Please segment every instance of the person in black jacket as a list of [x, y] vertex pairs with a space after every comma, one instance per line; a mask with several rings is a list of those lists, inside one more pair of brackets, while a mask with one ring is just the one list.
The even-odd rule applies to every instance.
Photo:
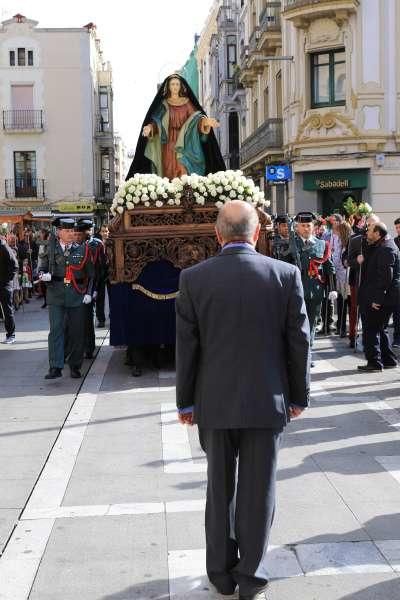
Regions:
[[[206, 514], [206, 564], [208, 577], [220, 593], [230, 595], [239, 585], [239, 600], [260, 600], [266, 598], [265, 590], [268, 580], [266, 557], [269, 535], [274, 515], [277, 456], [282, 431], [291, 418], [299, 416], [309, 403], [310, 326], [308, 321], [300, 272], [297, 267], [259, 254], [255, 248], [260, 229], [257, 212], [249, 203], [233, 200], [222, 207], [217, 220], [217, 237], [223, 249], [220, 254], [181, 272], [178, 297], [176, 301], [176, 361], [177, 375], [176, 394], [180, 423], [198, 423], [200, 444], [207, 455], [208, 475]], [[236, 476], [238, 459], [240, 467]]]
[[18, 270], [18, 262], [13, 252], [4, 239], [0, 239], [0, 303], [4, 318], [6, 333], [6, 340], [2, 343], [11, 344], [15, 341], [15, 327], [14, 314], [12, 300], [12, 283], [14, 276]]
[[[393, 329], [394, 327], [393, 336], [393, 340], [392, 347], [396, 348], [400, 348], [400, 303], [393, 309]], [[400, 251], [400, 218], [397, 218], [394, 222], [395, 227], [397, 235], [393, 240]]]
[[392, 239], [388, 239], [386, 226], [380, 222], [369, 228], [367, 232], [367, 241], [368, 245], [365, 255], [360, 254], [357, 258], [357, 262], [361, 265], [361, 281], [358, 294], [358, 299], [363, 328], [363, 334], [364, 350], [367, 364], [358, 366], [358, 370], [370, 372], [380, 371], [384, 368], [392, 368], [397, 366], [397, 359], [391, 347], [387, 331], [388, 322], [393, 310], [398, 304], [400, 300], [400, 256], [399, 251]]

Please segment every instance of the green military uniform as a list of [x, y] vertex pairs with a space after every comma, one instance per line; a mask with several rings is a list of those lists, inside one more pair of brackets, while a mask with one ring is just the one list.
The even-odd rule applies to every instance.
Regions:
[[50, 369], [62, 369], [64, 365], [64, 339], [65, 323], [68, 324], [69, 339], [68, 346], [68, 361], [70, 368], [79, 370], [83, 362], [84, 346], [84, 308], [83, 299], [86, 293], [91, 295], [93, 282], [93, 265], [91, 261], [87, 244], [80, 244], [72, 243], [69, 248], [63, 249], [59, 241], [52, 236], [50, 240], [41, 246], [39, 251], [38, 272], [51, 273], [51, 280], [47, 284], [47, 303], [49, 308], [50, 331], [48, 336]]
[[335, 268], [330, 258], [329, 244], [325, 240], [319, 239], [312, 235], [308, 240], [304, 240], [297, 234], [295, 235], [296, 257], [296, 262], [301, 272], [306, 308], [310, 324], [311, 345], [314, 339], [317, 320], [320, 315], [322, 302], [326, 291], [334, 291], [335, 286], [334, 281]]

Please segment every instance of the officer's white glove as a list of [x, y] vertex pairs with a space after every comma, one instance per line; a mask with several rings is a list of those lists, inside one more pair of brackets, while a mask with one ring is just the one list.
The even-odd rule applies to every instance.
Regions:
[[92, 296], [94, 301], [95, 300], [96, 300], [98, 293], [97, 291], [94, 291]]
[[333, 291], [329, 292], [328, 298], [330, 301], [334, 301], [337, 300], [338, 295], [337, 291]]
[[83, 298], [83, 302], [84, 304], [88, 304], [91, 303], [92, 299], [91, 295], [87, 294], [85, 294]]
[[40, 281], [46, 282], [50, 282], [52, 278], [52, 277], [51, 273], [47, 272], [48, 273], [40, 273], [39, 276]]

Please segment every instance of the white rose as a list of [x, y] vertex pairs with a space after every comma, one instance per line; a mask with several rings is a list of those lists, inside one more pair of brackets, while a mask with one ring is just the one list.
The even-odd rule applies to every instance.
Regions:
[[124, 188], [119, 191], [119, 195], [122, 197], [125, 197], [126, 193], [126, 191]]
[[219, 185], [216, 189], [216, 190], [218, 194], [222, 194], [223, 192], [223, 188], [220, 186]]
[[161, 194], [164, 199], [167, 199], [168, 197], [168, 193], [164, 192]]
[[187, 183], [189, 179], [188, 175], [184, 174], [186, 175], [184, 175], [181, 177], [181, 181], [185, 184]]
[[133, 202], [129, 201], [127, 201], [126, 205], [129, 210], [131, 210], [135, 207], [134, 206]]
[[223, 203], [224, 202], [218, 201], [215, 203], [216, 207], [220, 209], [223, 205]]
[[236, 192], [235, 190], [231, 190], [229, 195], [231, 199], [232, 197], [232, 199], [235, 198], [236, 198]]
[[141, 194], [143, 195], [147, 195], [149, 190], [148, 189], [146, 186], [143, 186], [141, 189]]
[[150, 197], [152, 200], [156, 200], [158, 196], [157, 195], [155, 191], [151, 191], [150, 193]]
[[124, 212], [124, 208], [122, 206], [118, 206], [117, 209], [116, 209], [119, 214], [122, 214]]
[[175, 204], [179, 206], [181, 203], [180, 199], [177, 197], [176, 196], [175, 203]]
[[245, 189], [241, 186], [237, 186], [239, 187], [237, 189], [239, 194], [243, 194], [244, 190]]
[[133, 198], [133, 203], [136, 204], [140, 203], [141, 199], [140, 197], [136, 196], [134, 197]]
[[150, 192], [154, 192], [155, 190], [155, 186], [150, 184], [149, 186], [148, 184], [148, 189]]
[[129, 192], [126, 196], [125, 200], [126, 198], [126, 202], [127, 201], [131, 202], [133, 197]]
[[129, 185], [128, 192], [131, 194], [133, 194], [135, 190], [134, 186], [132, 184], [130, 187]]
[[163, 206], [163, 202], [159, 200], [157, 200], [155, 204], [157, 208], [158, 207], [159, 208]]
[[211, 193], [211, 196], [215, 198], [217, 196], [217, 192], [214, 188], [214, 190], [211, 190], [210, 195]]
[[118, 204], [120, 204], [120, 205], [124, 204], [124, 198], [119, 198], [118, 200]]
[[229, 184], [225, 186], [225, 191], [230, 191], [232, 189], [231, 184], [230, 186]]
[[174, 199], [170, 198], [172, 199], [169, 199], [167, 203], [169, 204], [167, 205], [174, 205], [175, 203]]
[[243, 195], [238, 195], [238, 200], [244, 201], [242, 200], [244, 199]]
[[144, 205], [147, 207], [151, 206], [150, 205], [150, 202], [146, 201], [145, 203], [144, 201]]

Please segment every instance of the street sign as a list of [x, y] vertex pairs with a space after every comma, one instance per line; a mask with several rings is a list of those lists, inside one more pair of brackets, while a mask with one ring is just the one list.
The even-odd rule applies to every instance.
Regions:
[[290, 165], [284, 164], [279, 164], [277, 165], [270, 165], [266, 167], [266, 178], [269, 183], [274, 184], [284, 183], [292, 179], [292, 169]]

